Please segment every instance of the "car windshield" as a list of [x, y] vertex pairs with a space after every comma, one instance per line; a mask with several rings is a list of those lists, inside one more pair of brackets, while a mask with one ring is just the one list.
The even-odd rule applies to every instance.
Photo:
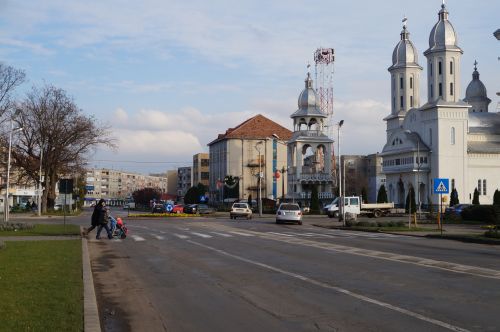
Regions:
[[300, 207], [298, 205], [294, 204], [283, 204], [282, 206], [281, 204], [280, 210], [285, 210], [296, 211], [300, 210]]
[[233, 207], [234, 208], [245, 208], [248, 206], [244, 203], [236, 203], [238, 204], [234, 204]]

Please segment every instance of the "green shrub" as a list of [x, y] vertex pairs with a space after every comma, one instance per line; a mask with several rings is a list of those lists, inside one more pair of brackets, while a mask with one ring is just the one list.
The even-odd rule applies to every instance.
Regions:
[[474, 205], [470, 207], [463, 210], [461, 214], [463, 220], [472, 221], [478, 221], [488, 223], [495, 224], [499, 223], [500, 209], [491, 205]]
[[497, 227], [496, 227], [489, 230], [484, 233], [484, 236], [490, 238], [496, 238], [500, 239], [500, 234]]
[[373, 227], [375, 224], [368, 221], [361, 221], [357, 223], [356, 226], [365, 227]]
[[378, 227], [386, 227], [387, 225], [387, 223], [386, 222], [378, 221], [376, 223]]
[[407, 225], [407, 223], [403, 221], [397, 221], [396, 223], [395, 221], [395, 226], [398, 227], [403, 227]]
[[0, 241], [0, 250], [6, 247], [6, 244], [4, 242]]

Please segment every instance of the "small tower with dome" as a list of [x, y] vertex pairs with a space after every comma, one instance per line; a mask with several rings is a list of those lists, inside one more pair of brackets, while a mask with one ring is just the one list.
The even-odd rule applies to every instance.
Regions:
[[333, 197], [332, 190], [333, 185], [332, 166], [333, 140], [324, 134], [324, 126], [326, 125], [327, 115], [320, 110], [316, 93], [313, 87], [313, 81], [308, 71], [305, 81], [305, 87], [300, 94], [298, 100], [298, 109], [290, 116], [293, 120], [293, 133], [292, 138], [288, 141], [288, 145], [287, 149], [288, 153], [287, 159], [288, 169], [288, 198], [302, 203], [302, 206], [307, 206], [310, 199], [310, 195], [314, 186], [316, 186], [319, 194], [319, 199], [329, 200]]
[[392, 56], [392, 64], [388, 69], [391, 75], [391, 114], [384, 119], [387, 121], [387, 137], [389, 138], [394, 131], [400, 127], [408, 110], [420, 107], [420, 75], [422, 68], [418, 63], [418, 57], [416, 48], [409, 38], [410, 34], [407, 28], [407, 20], [405, 16], [403, 20], [403, 29], [400, 34], [400, 40], [394, 49]]
[[468, 111], [474, 113], [479, 112], [488, 112], [488, 107], [491, 101], [487, 96], [487, 91], [485, 86], [482, 82], [479, 77], [479, 73], [477, 69], [477, 61], [475, 61], [474, 66], [474, 70], [472, 76], [472, 80], [467, 87], [465, 96], [464, 101], [465, 101], [472, 106]]

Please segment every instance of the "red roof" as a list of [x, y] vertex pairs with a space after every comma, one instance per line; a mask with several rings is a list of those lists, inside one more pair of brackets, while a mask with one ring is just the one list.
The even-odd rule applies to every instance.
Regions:
[[207, 144], [210, 145], [224, 139], [231, 139], [235, 138], [242, 139], [263, 139], [277, 135], [280, 140], [288, 141], [292, 136], [292, 132], [286, 128], [267, 118], [260, 114], [259, 114], [243, 122], [236, 127], [227, 129], [224, 134], [218, 134], [218, 138]]

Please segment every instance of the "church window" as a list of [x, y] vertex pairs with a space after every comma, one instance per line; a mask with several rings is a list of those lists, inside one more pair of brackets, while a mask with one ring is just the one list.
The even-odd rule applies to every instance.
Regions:
[[454, 93], [453, 84], [454, 83], [450, 83], [450, 94], [452, 97]]
[[450, 72], [451, 76], [453, 73], [453, 63], [454, 62], [450, 61]]
[[400, 96], [400, 108], [403, 108], [403, 96]]
[[393, 97], [393, 109], [395, 109], [395, 105], [396, 99], [397, 98]]
[[439, 91], [439, 96], [440, 96], [444, 95], [442, 93], [442, 83], [439, 83], [438, 89]]
[[439, 61], [438, 66], [438, 74], [441, 75], [442, 73], [442, 63], [443, 62]]
[[432, 144], [432, 128], [429, 128], [429, 140], [431, 146]]
[[410, 96], [410, 106], [413, 107], [413, 96]]
[[433, 69], [432, 62], [429, 62], [430, 77], [431, 76], [432, 78], [433, 73]]
[[481, 185], [481, 179], [479, 179], [478, 182], [478, 189], [477, 187], [479, 194], [480, 196], [481, 194], [481, 188], [482, 190]]
[[455, 145], [455, 127], [451, 127], [451, 145]]
[[403, 89], [403, 77], [400, 77], [400, 89]]
[[486, 179], [483, 179], [483, 195], [486, 195], [487, 194], [486, 185]]
[[410, 89], [414, 88], [413, 87], [413, 79], [414, 78], [410, 77]]
[[430, 84], [430, 97], [433, 98], [433, 84]]

